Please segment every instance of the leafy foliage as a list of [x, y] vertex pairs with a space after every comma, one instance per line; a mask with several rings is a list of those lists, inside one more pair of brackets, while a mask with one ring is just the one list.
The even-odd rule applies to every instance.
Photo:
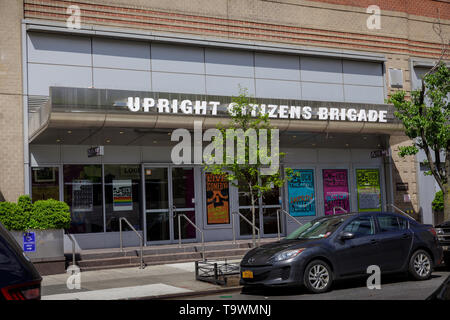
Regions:
[[443, 194], [442, 189], [435, 194], [435, 197], [433, 201], [432, 202], [432, 206], [433, 210], [437, 211], [441, 211], [444, 210], [444, 205]]
[[[260, 160], [270, 154], [280, 159], [285, 156], [285, 153], [279, 152], [278, 144], [271, 144], [274, 127], [271, 126], [268, 113], [261, 113], [255, 101], [247, 95], [246, 89], [241, 89], [240, 95], [233, 98], [233, 107], [229, 110], [230, 118], [230, 122], [226, 129], [221, 123], [217, 127], [224, 139], [214, 140], [215, 144], [216, 154], [221, 154], [223, 162], [207, 164], [205, 170], [211, 171], [214, 174], [225, 174], [230, 182], [237, 187], [237, 181], [245, 181], [248, 185], [239, 187], [246, 189], [255, 199], [265, 192], [269, 191], [275, 187], [281, 187], [291, 175], [293, 169], [285, 168], [286, 178], [282, 177], [282, 173], [278, 166], [277, 171], [267, 175], [261, 176], [261, 169], [268, 167], [274, 163]], [[267, 132], [267, 143], [261, 143], [261, 139], [245, 139], [244, 152], [231, 156], [223, 150], [223, 143], [229, 137], [231, 132], [236, 132], [240, 130], [245, 134], [249, 130], [253, 130], [259, 138], [261, 133]], [[239, 144], [238, 138], [234, 135], [232, 138], [235, 145]], [[252, 157], [256, 161], [251, 161]]]
[[30, 196], [20, 196], [17, 203], [7, 202], [0, 202], [0, 221], [8, 230], [23, 231], [31, 229], [54, 229], [69, 228], [71, 219], [69, 207], [66, 203], [52, 199], [46, 200], [40, 200], [32, 203]]
[[28, 225], [28, 229], [54, 229], [69, 228], [71, 219], [69, 207], [65, 202], [63, 202], [51, 199], [46, 200], [39, 200], [34, 203], [30, 218]]
[[[435, 69], [424, 77], [422, 90], [411, 91], [411, 100], [406, 99], [406, 93], [402, 91], [395, 92], [388, 101], [396, 107], [395, 116], [403, 123], [406, 135], [413, 140], [413, 144], [409, 146], [404, 146], [399, 148], [399, 155], [402, 157], [409, 155], [414, 155], [418, 153], [420, 149], [425, 152], [432, 173], [442, 190], [444, 190], [444, 185], [448, 183], [448, 169], [441, 165], [441, 153], [445, 152], [447, 158], [450, 153], [450, 107], [449, 103], [450, 83], [450, 70], [442, 61]], [[431, 152], [434, 152], [434, 160], [432, 159]]]

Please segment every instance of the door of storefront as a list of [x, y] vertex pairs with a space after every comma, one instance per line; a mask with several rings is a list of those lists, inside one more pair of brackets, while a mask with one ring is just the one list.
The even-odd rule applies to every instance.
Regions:
[[[260, 229], [261, 237], [271, 237], [276, 236], [278, 231], [277, 224], [277, 210], [281, 209], [280, 200], [280, 188], [274, 188], [257, 199], [255, 207], [255, 225]], [[251, 200], [245, 183], [240, 183], [238, 192], [239, 196], [239, 212], [247, 218], [251, 223], [252, 219], [252, 211]], [[240, 217], [239, 218], [239, 234], [241, 238], [249, 238], [252, 234], [252, 226]], [[280, 221], [281, 234], [284, 234], [284, 229], [282, 225], [282, 221]]]
[[[162, 167], [152, 166], [144, 166], [145, 186], [145, 202], [146, 224], [146, 236], [147, 242], [156, 243], [176, 243], [179, 239], [178, 219], [177, 214], [183, 214], [195, 224], [195, 190], [194, 185], [195, 176], [193, 167], [178, 167], [166, 166]], [[182, 216], [181, 219], [181, 237], [183, 242], [191, 242], [196, 240], [196, 233], [195, 228], [188, 223]]]

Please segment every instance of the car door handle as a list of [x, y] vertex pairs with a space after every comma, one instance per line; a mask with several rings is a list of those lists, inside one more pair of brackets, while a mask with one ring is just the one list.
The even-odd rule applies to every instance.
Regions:
[[378, 242], [378, 240], [373, 239], [369, 241], [371, 242], [369, 243], [373, 244], [377, 244]]
[[407, 233], [403, 234], [402, 237], [403, 239], [407, 239], [411, 237], [411, 235]]

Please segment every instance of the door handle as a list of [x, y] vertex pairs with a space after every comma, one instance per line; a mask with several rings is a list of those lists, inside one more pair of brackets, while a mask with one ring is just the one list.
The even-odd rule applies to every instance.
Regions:
[[411, 234], [406, 233], [402, 235], [402, 238], [405, 239], [412, 237], [409, 235]]
[[370, 240], [370, 243], [373, 244], [377, 244], [378, 242], [378, 240], [374, 239]]

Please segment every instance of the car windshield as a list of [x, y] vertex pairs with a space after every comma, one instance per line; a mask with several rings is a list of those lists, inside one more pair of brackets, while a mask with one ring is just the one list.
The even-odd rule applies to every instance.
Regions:
[[316, 239], [325, 238], [331, 235], [349, 216], [347, 215], [342, 215], [340, 216], [336, 216], [324, 218], [312, 221], [305, 224], [287, 236], [286, 239], [290, 240], [301, 239]]

